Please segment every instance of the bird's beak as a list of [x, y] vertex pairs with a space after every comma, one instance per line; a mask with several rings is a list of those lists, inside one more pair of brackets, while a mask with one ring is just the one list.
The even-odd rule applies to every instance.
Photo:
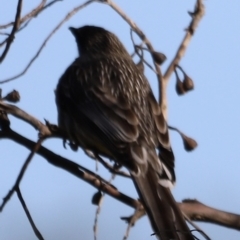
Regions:
[[69, 29], [74, 36], [78, 35], [77, 34], [77, 31], [78, 29], [71, 27], [69, 27]]

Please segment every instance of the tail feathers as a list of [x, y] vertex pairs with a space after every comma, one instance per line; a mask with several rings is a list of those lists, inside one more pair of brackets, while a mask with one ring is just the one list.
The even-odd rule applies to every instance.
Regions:
[[[158, 156], [163, 166], [163, 176], [160, 176], [161, 179], [168, 179], [174, 184], [176, 180], [176, 178], [174, 170], [174, 155], [171, 148], [165, 149], [167, 148], [159, 147], [159, 152]], [[164, 175], [165, 173], [165, 177]]]
[[195, 240], [191, 233], [169, 189], [162, 186], [159, 182], [159, 178], [155, 170], [150, 166], [149, 166], [147, 171], [145, 175], [132, 175], [133, 180], [141, 200], [144, 206], [151, 223], [152, 227], [159, 239], [164, 240]]

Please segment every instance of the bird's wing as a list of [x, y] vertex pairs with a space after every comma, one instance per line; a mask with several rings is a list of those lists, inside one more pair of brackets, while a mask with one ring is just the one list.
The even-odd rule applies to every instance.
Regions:
[[[120, 94], [117, 96], [113, 94], [107, 83], [103, 84], [104, 78], [108, 78], [112, 76], [103, 76], [98, 67], [93, 65], [89, 66], [82, 66], [79, 62], [76, 64], [72, 64], [67, 70], [60, 80], [59, 83], [57, 93], [57, 101], [60, 106], [60, 110], [64, 110], [68, 116], [72, 116], [74, 120], [85, 136], [88, 136], [95, 139], [90, 141], [101, 142], [104, 146], [99, 147], [100, 154], [101, 153], [109, 156], [109, 149], [116, 154], [130, 154], [129, 143], [135, 143], [139, 137], [139, 119], [131, 108], [130, 104]], [[134, 149], [134, 153], [139, 155], [139, 160], [143, 155], [142, 149], [135, 144], [131, 144]], [[95, 79], [94, 83], [87, 84], [88, 79]], [[92, 147], [98, 148], [93, 142], [91, 146]], [[71, 126], [64, 126], [67, 128], [71, 128]]]
[[163, 175], [160, 177], [163, 179], [169, 179], [174, 183], [176, 179], [175, 174], [174, 168], [175, 164], [175, 160], [173, 152], [170, 143], [167, 124], [165, 120], [162, 112], [160, 107], [156, 101], [154, 96], [152, 92], [150, 92], [148, 96], [148, 100], [151, 110], [157, 131], [155, 133], [157, 137], [158, 144], [157, 147], [159, 150], [159, 157], [162, 162], [164, 165], [162, 166], [166, 166], [165, 171], [163, 171]]
[[[95, 148], [103, 154], [112, 157], [111, 151], [115, 153], [126, 153], [128, 150], [128, 157], [134, 158], [135, 162], [145, 168], [147, 163], [147, 154], [150, 154], [152, 159], [150, 162], [159, 173], [161, 178], [175, 182], [174, 165], [174, 158], [169, 141], [167, 126], [160, 108], [155, 99], [150, 88], [146, 100], [151, 112], [152, 117], [151, 121], [155, 122], [156, 130], [154, 133], [156, 136], [151, 149], [147, 149], [146, 153], [143, 147], [143, 143], [140, 136], [142, 131], [139, 125], [140, 120], [133, 110], [133, 104], [128, 103], [122, 94], [115, 95], [108, 83], [113, 80], [115, 72], [110, 75], [104, 75], [105, 71], [101, 71], [101, 64], [94, 62], [87, 64], [78, 60], [70, 66], [60, 80], [58, 90], [58, 94], [62, 95], [58, 98], [62, 100], [59, 104], [64, 105], [59, 109], [64, 109], [68, 116], [72, 116], [76, 124], [71, 131], [72, 124], [65, 123], [66, 126], [73, 135], [74, 129], [81, 128], [85, 136], [89, 136], [89, 143], [91, 140], [91, 148]], [[98, 146], [93, 146], [93, 142], [102, 142], [105, 146], [101, 146], [101, 152]], [[157, 159], [154, 147], [159, 148], [159, 156], [162, 162]], [[121, 77], [121, 72], [117, 72], [118, 77], [117, 82]], [[94, 82], [89, 83], [89, 79]], [[80, 134], [75, 134], [77, 138]], [[163, 170], [164, 166], [168, 167]], [[129, 160], [125, 165], [129, 164]]]

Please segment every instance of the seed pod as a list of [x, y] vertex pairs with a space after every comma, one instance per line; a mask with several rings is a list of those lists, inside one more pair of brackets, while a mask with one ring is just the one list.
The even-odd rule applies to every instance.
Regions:
[[158, 52], [153, 51], [155, 52], [152, 52], [152, 56], [155, 62], [160, 65], [166, 60], [166, 56], [162, 53]]
[[71, 149], [71, 150], [76, 152], [78, 149], [78, 145], [76, 143], [72, 142], [70, 142], [69, 145]]
[[99, 191], [95, 193], [92, 198], [92, 203], [93, 205], [97, 205], [98, 206], [99, 205], [102, 198], [102, 194], [101, 191]]
[[183, 95], [185, 92], [183, 85], [183, 81], [182, 83], [178, 76], [177, 75], [176, 84], [176, 91], [178, 95]]
[[188, 91], [193, 90], [194, 86], [194, 82], [193, 81], [188, 75], [184, 74], [183, 87], [185, 91]]
[[16, 103], [16, 102], [20, 101], [20, 95], [18, 91], [14, 90], [13, 91], [7, 94], [4, 98], [4, 100], [6, 100], [10, 102]]
[[188, 137], [182, 133], [180, 133], [181, 136], [183, 141], [184, 147], [186, 151], [190, 151], [194, 150], [197, 146], [198, 145], [196, 141], [193, 139], [189, 137]]

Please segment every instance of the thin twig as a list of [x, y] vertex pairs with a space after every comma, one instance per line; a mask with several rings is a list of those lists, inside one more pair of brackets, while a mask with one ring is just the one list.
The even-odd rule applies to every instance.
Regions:
[[[47, 1], [48, 0], [42, 0], [38, 6], [29, 13], [25, 15], [25, 16], [20, 19], [20, 25], [30, 18], [34, 17], [44, 6]], [[0, 25], [0, 29], [5, 29], [13, 25], [14, 23], [15, 22], [11, 22], [3, 25]]]
[[240, 214], [236, 214], [228, 212], [213, 208], [202, 203], [194, 199], [195, 200], [189, 199], [185, 200], [183, 200], [183, 202], [178, 204], [181, 209], [185, 214], [189, 218], [194, 221], [206, 222], [220, 225], [221, 226], [228, 227], [233, 229], [240, 230]]
[[[94, 224], [93, 228], [94, 234], [94, 240], [97, 240], [97, 232], [98, 218], [100, 214], [101, 209], [103, 204], [103, 200], [105, 196], [105, 192], [101, 197], [101, 199], [97, 207], [95, 214]], [[114, 174], [112, 174], [111, 177], [108, 182], [110, 184], [114, 179], [116, 175]]]
[[[139, 201], [132, 198], [119, 191], [116, 187], [108, 183], [109, 182], [96, 174], [82, 166], [76, 163], [54, 153], [46, 148], [41, 146], [37, 153], [41, 156], [51, 164], [64, 170], [81, 179], [85, 181], [97, 189], [100, 189], [101, 191], [106, 193], [112, 197], [129, 206], [133, 208], [138, 208], [142, 205]], [[10, 129], [9, 131], [0, 131], [0, 138], [7, 138], [12, 140], [29, 149], [30, 151], [34, 147], [35, 143], [32, 141], [22, 136], [14, 131]]]
[[41, 234], [39, 230], [37, 228], [32, 218], [30, 213], [24, 200], [21, 193], [19, 186], [17, 186], [16, 191], [17, 195], [26, 215], [36, 236], [39, 240], [44, 240], [44, 239]]
[[[117, 200], [135, 209], [139, 209], [143, 208], [142, 204], [138, 200], [134, 199], [127, 195], [121, 192], [115, 187], [102, 178], [98, 175], [80, 165], [60, 156], [56, 154], [41, 145], [37, 153], [45, 159], [51, 164], [62, 169], [83, 180], [97, 189], [107, 194]], [[209, 207], [195, 200], [186, 200], [182, 203], [177, 203], [182, 212], [184, 212], [191, 220], [205, 222], [209, 222], [234, 229], [240, 230], [240, 215], [222, 211], [220, 210]], [[11, 130], [5, 131], [0, 131], [0, 139], [5, 138], [10, 139], [31, 150], [32, 150], [35, 145], [34, 142], [22, 136], [15, 132]]]
[[37, 15], [44, 10], [48, 8], [57, 2], [60, 2], [64, 0], [54, 0], [48, 3], [39, 11]]
[[96, 160], [100, 162], [104, 167], [108, 169], [111, 173], [121, 176], [128, 178], [131, 178], [130, 174], [124, 171], [120, 171], [119, 169], [115, 167], [115, 165], [113, 166], [109, 164], [105, 161], [98, 155], [96, 155], [94, 156]]
[[98, 205], [96, 210], [95, 215], [93, 230], [94, 234], [94, 240], [97, 240], [97, 232], [98, 228], [97, 230], [98, 222], [98, 217], [100, 213], [101, 207], [103, 201], [103, 197], [102, 195], [101, 200]]
[[[45, 10], [57, 2], [62, 1], [64, 0], [55, 0], [51, 2], [49, 2], [49, 3], [45, 5], [45, 2], [44, 5], [40, 5], [42, 6], [36, 10], [38, 11], [34, 10], [36, 11], [33, 10], [29, 16], [28, 14], [28, 19], [24, 18], [26, 19], [23, 18], [21, 22], [21, 26], [18, 31], [19, 32], [28, 26], [28, 25], [31, 21], [32, 20], [37, 17]], [[24, 22], [24, 26], [23, 24]]]
[[136, 50], [137, 49], [141, 49], [142, 55], [139, 54], [137, 50], [135, 51], [139, 57], [143, 62], [144, 63], [145, 63], [148, 68], [149, 66], [149, 70], [150, 69], [156, 74], [158, 74], [155, 69], [151, 66], [151, 64], [147, 62], [143, 56], [143, 50], [147, 50], [149, 53], [149, 50], [148, 49], [141, 46], [139, 46], [135, 45]]
[[96, 168], [95, 166], [96, 173], [98, 170], [98, 162], [100, 162], [105, 168], [109, 170], [110, 173], [125, 177], [127, 178], [131, 178], [130, 174], [127, 172], [118, 170], [123, 166], [115, 164], [114, 162], [114, 165], [112, 165], [108, 163], [101, 157], [97, 154], [93, 153], [93, 152], [88, 150], [84, 150], [85, 154], [96, 162]]
[[[150, 53], [154, 52], [154, 49], [151, 43], [143, 32], [137, 25], [137, 24], [130, 19], [116, 3], [111, 0], [107, 0], [103, 1], [99, 1], [99, 2], [103, 2], [107, 4], [119, 14], [130, 26], [142, 40], [146, 45], [149, 50]], [[166, 93], [162, 93], [162, 88], [163, 90], [162, 83], [163, 83], [162, 78], [163, 77], [159, 66], [155, 62], [153, 58], [153, 62], [155, 67], [156, 75], [158, 80], [159, 90], [159, 103], [162, 109], [164, 117], [166, 118], [167, 113], [166, 110], [166, 104], [164, 99], [166, 99]]]
[[208, 240], [211, 240], [204, 231], [200, 229], [200, 227], [196, 224], [183, 212], [182, 213], [184, 217], [187, 221], [188, 223], [194, 227], [195, 231], [199, 232], [200, 234]]
[[127, 221], [128, 225], [126, 231], [124, 235], [123, 240], [127, 240], [128, 237], [130, 233], [131, 228], [135, 225], [136, 221], [141, 218], [141, 217], [145, 215], [145, 212], [143, 208], [139, 209], [137, 209], [135, 210], [133, 215], [129, 217], [121, 217], [121, 219]]
[[[61, 1], [63, 0], [54, 0], [45, 5], [45, 4], [47, 1], [48, 0], [44, 0], [40, 2], [40, 4], [29, 13], [27, 14], [19, 20], [19, 27], [16, 32], [17, 33], [19, 32], [26, 27], [27, 27], [30, 22], [46, 9], [48, 8], [57, 2]], [[14, 22], [11, 22], [0, 26], [0, 29], [8, 28], [14, 24]], [[7, 42], [8, 38], [7, 38], [0, 43], [0, 47], [4, 45]], [[5, 35], [9, 35], [8, 36], [10, 35], [6, 33]]]
[[0, 47], [4, 45], [8, 40], [8, 38], [4, 39], [0, 44]]
[[5, 112], [14, 116], [28, 123], [36, 129], [38, 129], [40, 133], [40, 134], [45, 136], [48, 135], [48, 136], [52, 134], [51, 133], [48, 127], [40, 121], [14, 105], [5, 103], [4, 101], [0, 101], [0, 109], [5, 111]]
[[48, 41], [62, 25], [74, 15], [80, 10], [85, 7], [94, 2], [96, 2], [96, 0], [90, 0], [76, 7], [65, 16], [60, 22], [51, 32], [44, 41], [37, 52], [32, 58], [24, 69], [18, 74], [12, 77], [8, 78], [4, 80], [1, 80], [0, 83], [1, 84], [11, 81], [20, 77], [25, 74], [32, 64], [37, 58], [40, 54], [42, 50], [47, 43]]
[[8, 193], [3, 199], [3, 201], [1, 205], [0, 206], [0, 211], [1, 213], [3, 209], [7, 202], [9, 201], [13, 194], [15, 192], [21, 181], [28, 166], [34, 155], [39, 149], [40, 148], [42, 143], [44, 139], [45, 138], [40, 138], [36, 144], [34, 146], [22, 167], [17, 178], [15, 183], [12, 188]]
[[171, 75], [174, 70], [175, 66], [178, 65], [181, 59], [185, 53], [191, 39], [197, 27], [205, 12], [204, 6], [202, 0], [197, 0], [194, 12], [191, 16], [192, 16], [192, 19], [190, 23], [188, 29], [187, 27], [186, 33], [175, 55], [169, 66], [164, 74], [164, 82], [168, 82]]
[[9, 36], [9, 33], [0, 32], [0, 35]]
[[22, 0], [19, 0], [18, 2], [16, 14], [14, 23], [11, 33], [8, 38], [6, 42], [6, 46], [4, 50], [3, 51], [2, 55], [0, 57], [0, 63], [2, 63], [2, 62], [5, 58], [9, 50], [14, 38], [14, 36], [20, 25], [21, 12], [22, 6]]

